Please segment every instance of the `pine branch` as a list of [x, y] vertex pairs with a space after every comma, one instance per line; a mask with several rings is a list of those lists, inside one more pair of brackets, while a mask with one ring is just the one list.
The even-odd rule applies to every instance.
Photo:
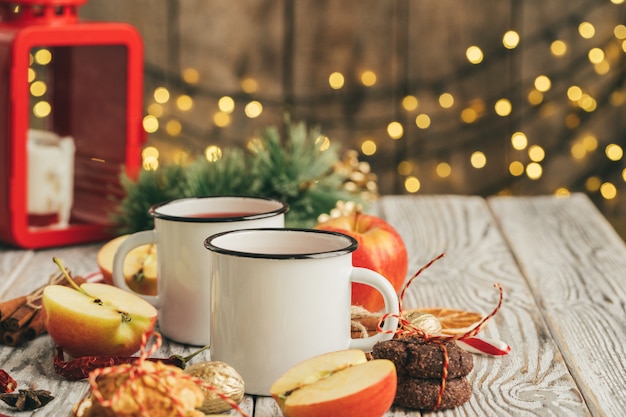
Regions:
[[223, 195], [261, 196], [283, 200], [290, 208], [285, 219], [286, 225], [292, 227], [311, 227], [315, 225], [320, 214], [330, 212], [339, 200], [364, 203], [358, 194], [347, 191], [343, 186], [349, 175], [343, 170], [335, 169], [339, 159], [338, 145], [331, 142], [317, 128], [309, 130], [304, 122], [292, 123], [287, 119], [284, 139], [276, 127], [267, 127], [261, 133], [261, 141], [255, 149], [247, 153], [238, 148], [225, 150], [221, 158], [211, 162], [200, 156], [187, 166], [177, 164], [163, 166], [155, 171], [142, 171], [135, 182], [124, 175], [121, 180], [127, 195], [113, 215], [119, 233], [128, 233], [153, 228], [153, 220], [147, 213], [153, 204], [178, 198]]

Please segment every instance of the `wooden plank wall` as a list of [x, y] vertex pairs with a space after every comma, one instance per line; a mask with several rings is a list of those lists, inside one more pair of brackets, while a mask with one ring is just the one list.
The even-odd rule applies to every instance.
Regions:
[[[625, 136], [624, 104], [608, 105], [609, 95], [617, 88], [623, 88], [624, 52], [609, 44], [615, 24], [624, 21], [625, 7], [606, 1], [576, 0], [517, 1], [449, 0], [432, 1], [414, 0], [276, 1], [174, 0], [92, 0], [80, 9], [82, 18], [130, 22], [140, 30], [146, 45], [146, 105], [150, 104], [153, 89], [165, 84], [174, 96], [187, 93], [194, 98], [194, 108], [181, 113], [170, 104], [161, 120], [162, 127], [173, 118], [183, 123], [180, 135], [170, 136], [162, 130], [150, 136], [150, 141], [161, 149], [163, 161], [181, 148], [193, 153], [213, 143], [220, 146], [243, 145], [260, 127], [280, 123], [286, 109], [297, 119], [321, 126], [331, 139], [343, 141], [344, 147], [356, 149], [369, 137], [379, 145], [375, 156], [362, 156], [379, 176], [379, 186], [382, 193], [403, 193], [406, 174], [420, 178], [423, 193], [495, 194], [505, 189], [514, 194], [552, 193], [561, 185], [580, 189], [591, 174], [611, 175], [602, 150], [605, 144]], [[509, 143], [512, 132], [523, 130], [531, 144], [539, 144], [547, 151], [540, 182], [509, 175], [510, 161], [529, 162], [526, 151], [514, 151]], [[587, 114], [574, 108], [565, 95], [566, 88], [579, 83], [605, 107], [602, 112]], [[614, 65], [609, 75], [599, 76], [585, 60], [590, 47], [603, 45]], [[570, 146], [589, 131], [599, 140], [599, 151], [580, 161], [571, 161]], [[238, 103], [228, 128], [218, 128], [212, 123], [219, 96], [230, 95]], [[553, 84], [541, 106], [529, 106], [527, 99], [536, 75], [549, 75]], [[502, 35], [513, 28], [522, 36], [519, 47], [510, 51], [502, 46]], [[505, 97], [512, 101], [513, 113], [508, 117], [497, 116], [492, 108], [496, 100]], [[244, 115], [244, 104], [255, 98], [265, 107], [261, 116], [252, 120]], [[486, 57], [480, 65], [470, 64], [464, 54], [469, 45], [478, 45]], [[486, 153], [488, 164], [484, 169], [473, 169], [467, 161], [475, 149]], [[405, 130], [402, 139], [391, 140], [385, 130], [391, 120], [401, 121]], [[550, 43], [557, 38], [568, 42], [568, 52], [559, 59], [550, 54]], [[336, 70], [345, 75], [345, 88], [338, 90], [329, 89], [328, 76]], [[593, 39], [583, 39], [577, 31], [581, 21], [591, 21], [597, 30]], [[445, 180], [434, 175], [436, 164], [443, 161], [452, 165], [452, 174]], [[452, 109], [443, 109], [437, 101], [441, 92], [451, 92], [456, 99]], [[474, 124], [462, 123], [460, 113], [470, 106], [481, 116]], [[378, 82], [372, 87], [364, 87], [359, 78], [364, 70], [375, 71]], [[419, 99], [418, 110], [405, 111], [400, 100], [410, 93]], [[187, 68], [195, 68], [199, 74], [198, 84], [183, 83], [181, 73]], [[426, 130], [417, 128], [415, 118], [419, 112], [429, 114], [432, 125]], [[247, 77], [256, 79], [258, 90], [249, 94], [242, 91], [241, 81]], [[410, 170], [400, 176], [396, 166], [402, 161], [410, 162]]]

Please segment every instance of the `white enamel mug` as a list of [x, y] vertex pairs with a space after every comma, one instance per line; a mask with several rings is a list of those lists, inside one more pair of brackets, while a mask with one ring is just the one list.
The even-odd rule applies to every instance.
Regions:
[[[371, 270], [352, 266], [352, 253], [358, 245], [355, 239], [344, 234], [327, 231], [307, 229], [265, 229], [227, 231], [210, 237], [204, 243], [212, 254], [211, 313], [211, 359], [226, 362], [235, 368], [246, 382], [246, 393], [267, 396], [273, 382], [294, 365], [306, 359], [323, 353], [352, 348], [370, 351], [376, 342], [390, 339], [392, 334], [380, 333], [374, 336], [361, 339], [351, 339], [351, 282], [358, 282], [372, 286], [382, 293], [385, 303], [385, 313], [398, 314], [398, 297], [392, 285], [381, 275]], [[397, 319], [392, 317], [385, 320], [384, 330], [396, 330]]]
[[155, 229], [133, 233], [119, 246], [114, 257], [112, 276], [115, 285], [131, 292], [124, 278], [123, 267], [125, 257], [133, 248], [148, 244], [157, 244], [157, 296], [148, 296], [136, 293], [159, 309], [158, 320], [159, 331], [166, 337], [181, 343], [202, 346], [210, 343], [210, 283], [211, 257], [202, 244], [208, 235], [230, 230], [265, 227], [284, 227], [284, 214], [289, 210], [285, 203], [268, 198], [218, 196], [220, 197], [187, 198], [161, 203], [150, 208], [149, 214], [154, 217]]

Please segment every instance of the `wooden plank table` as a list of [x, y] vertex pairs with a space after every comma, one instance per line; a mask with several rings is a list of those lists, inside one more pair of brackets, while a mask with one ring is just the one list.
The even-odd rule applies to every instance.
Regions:
[[[471, 196], [384, 196], [372, 210], [395, 226], [402, 235], [408, 249], [410, 275], [441, 253], [447, 254], [427, 270], [412, 284], [404, 300], [404, 308], [439, 306], [464, 309], [488, 313], [495, 307], [498, 296], [493, 284], [500, 283], [504, 290], [504, 305], [480, 335], [505, 341], [513, 348], [510, 354], [499, 357], [475, 355], [475, 366], [469, 377], [473, 392], [471, 401], [460, 407], [431, 414], [446, 416], [622, 416], [626, 410], [626, 351], [626, 246], [586, 196], [575, 194], [569, 198], [543, 197], [495, 197], [487, 199]], [[42, 336], [21, 348], [0, 346], [0, 366], [14, 376], [22, 388], [29, 387], [50, 390], [57, 399], [35, 412], [17, 413], [0, 403], [0, 413], [19, 416], [67, 416], [88, 388], [85, 381], [69, 382], [57, 376], [52, 367], [54, 344], [48, 336]], [[76, 275], [97, 271], [95, 256], [102, 243], [32, 251], [4, 247], [0, 248], [0, 300], [26, 294], [45, 282], [56, 269], [51, 257], [61, 257]], [[272, 398], [246, 397], [242, 405], [246, 412], [257, 417], [281, 416]], [[192, 352], [193, 348], [166, 341], [155, 356]], [[422, 413], [393, 407], [386, 417], [417, 416]], [[209, 359], [206, 353], [196, 360]]]

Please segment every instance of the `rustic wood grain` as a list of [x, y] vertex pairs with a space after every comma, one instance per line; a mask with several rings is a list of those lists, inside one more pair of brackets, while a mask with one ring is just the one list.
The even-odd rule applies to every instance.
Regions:
[[[624, 349], [618, 342], [625, 340], [624, 315], [625, 290], [620, 286], [626, 265], [626, 247], [586, 198], [575, 196], [568, 201], [552, 198], [497, 198], [486, 200], [479, 197], [449, 196], [385, 196], [372, 211], [384, 217], [400, 231], [409, 251], [410, 275], [440, 253], [446, 255], [414, 281], [404, 301], [405, 308], [424, 306], [443, 306], [489, 313], [497, 303], [496, 281], [504, 287], [504, 303], [502, 309], [483, 331], [484, 336], [503, 340], [512, 346], [511, 354], [501, 357], [475, 356], [475, 367], [468, 377], [474, 390], [469, 403], [455, 409], [431, 414], [445, 416], [618, 416], [624, 408]], [[22, 348], [0, 347], [0, 366], [13, 375], [21, 387], [35, 387], [49, 390], [57, 397], [53, 403], [28, 416], [69, 416], [72, 407], [87, 391], [86, 381], [68, 382], [56, 375], [52, 367], [54, 344], [48, 336], [41, 336]], [[60, 257], [78, 275], [97, 270], [95, 255], [101, 244], [34, 251], [0, 248], [0, 294], [3, 299], [42, 284], [54, 267], [52, 256]], [[272, 398], [247, 396], [242, 405], [246, 412], [257, 417], [280, 417], [280, 412]], [[165, 340], [155, 356], [185, 355], [197, 349]], [[420, 412], [393, 407], [385, 417], [420, 416]], [[204, 352], [193, 361], [208, 360], [211, 354]], [[0, 413], [11, 413], [0, 404]]]
[[534, 298], [539, 306], [555, 340], [593, 415], [600, 416], [623, 416], [626, 409], [626, 388], [623, 383], [626, 366], [626, 311], [625, 307], [626, 245], [587, 197], [581, 194], [576, 194], [568, 198], [558, 199], [546, 197], [527, 199], [499, 198], [488, 200], [530, 286]]

